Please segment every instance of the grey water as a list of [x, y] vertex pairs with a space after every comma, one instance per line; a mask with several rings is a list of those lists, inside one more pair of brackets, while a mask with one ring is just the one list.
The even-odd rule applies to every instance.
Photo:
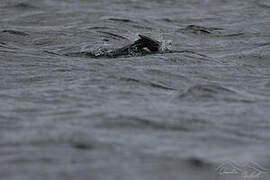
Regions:
[[[270, 175], [270, 31], [270, 2], [266, 0], [148, 0], [99, 0], [0, 0], [0, 180], [93, 180], [183, 180], [269, 179]], [[68, 53], [97, 52], [101, 49], [119, 48], [135, 41], [140, 33], [162, 42], [162, 48], [170, 50], [175, 53], [158, 53], [141, 56], [134, 55], [112, 58], [108, 57], [98, 58], [83, 56], [64, 56]]]

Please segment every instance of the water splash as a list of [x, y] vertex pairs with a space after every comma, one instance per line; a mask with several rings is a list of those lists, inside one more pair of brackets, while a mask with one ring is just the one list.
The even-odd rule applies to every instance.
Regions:
[[161, 40], [161, 44], [160, 49], [161, 52], [167, 52], [172, 51], [172, 40], [163, 40], [165, 39]]

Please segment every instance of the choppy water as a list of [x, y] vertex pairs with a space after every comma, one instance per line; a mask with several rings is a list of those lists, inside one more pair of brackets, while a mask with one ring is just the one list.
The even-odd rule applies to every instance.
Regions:
[[[84, 0], [0, 0], [0, 177], [4, 180], [87, 179], [110, 180], [150, 180], [241, 179], [241, 173], [219, 175], [217, 167], [224, 161], [233, 161], [246, 167], [253, 161], [266, 168], [270, 168], [270, 27], [270, 4], [268, 0], [180, 0], [149, 1], [135, 0], [88, 1]], [[144, 34], [163, 42], [164, 48], [179, 51], [175, 53], [165, 53], [141, 56], [110, 58], [69, 57], [60, 54], [97, 50], [101, 48], [111, 48], [120, 47], [136, 40], [138, 33]], [[263, 175], [256, 179], [269, 179], [270, 172], [263, 171]]]

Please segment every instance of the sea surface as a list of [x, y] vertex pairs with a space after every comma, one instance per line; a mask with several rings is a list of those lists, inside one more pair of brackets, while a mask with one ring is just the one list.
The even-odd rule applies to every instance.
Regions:
[[[0, 180], [231, 180], [244, 179], [269, 180], [270, 174], [270, 0], [100, 0], [0, 0]], [[124, 46], [138, 39], [138, 34], [142, 34], [162, 42], [162, 47], [159, 53], [143, 56], [131, 55], [114, 58], [108, 57], [66, 56], [70, 53], [97, 52], [103, 49], [112, 49]], [[166, 53], [165, 48], [172, 53]]]

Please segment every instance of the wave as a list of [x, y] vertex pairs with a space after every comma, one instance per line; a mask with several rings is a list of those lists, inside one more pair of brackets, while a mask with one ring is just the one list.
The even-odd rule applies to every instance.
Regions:
[[189, 88], [183, 92], [179, 94], [178, 93], [178, 98], [186, 100], [192, 100], [196, 101], [205, 100], [203, 101], [212, 100], [221, 100], [231, 102], [252, 102], [252, 100], [246, 97], [238, 92], [228, 88], [224, 87], [220, 85], [214, 84], [198, 84]]

